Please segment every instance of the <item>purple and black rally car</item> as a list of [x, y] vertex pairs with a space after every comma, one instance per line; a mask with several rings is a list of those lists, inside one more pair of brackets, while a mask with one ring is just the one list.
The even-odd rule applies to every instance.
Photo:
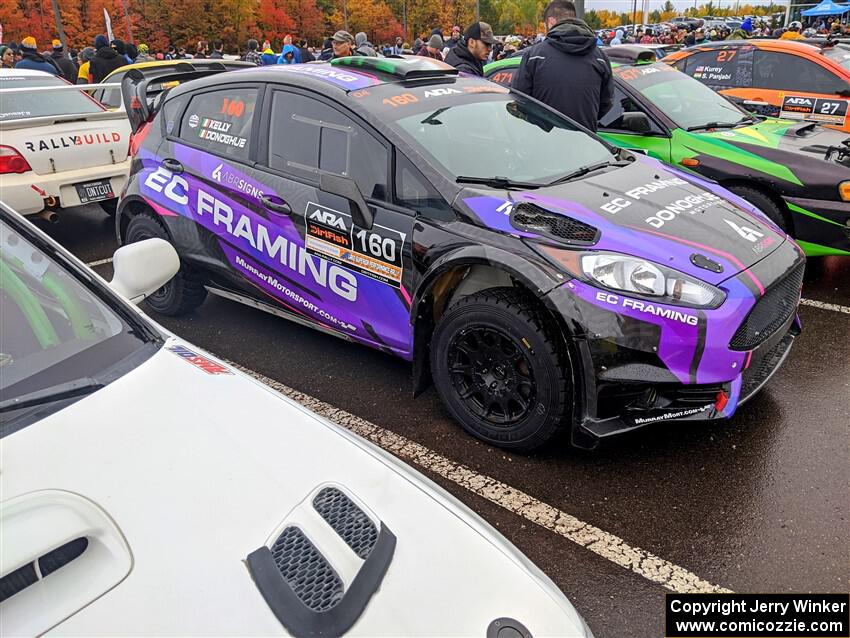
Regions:
[[153, 310], [172, 315], [192, 311], [212, 292], [412, 361], [416, 394], [433, 382], [448, 410], [468, 432], [493, 445], [527, 452], [568, 430], [575, 446], [592, 447], [605, 437], [659, 421], [692, 422], [726, 418], [763, 386], [785, 358], [800, 327], [796, 316], [805, 259], [799, 247], [754, 207], [723, 188], [639, 154], [611, 146], [539, 102], [426, 58], [356, 58], [318, 64], [266, 67], [214, 74], [202, 73], [150, 101], [142, 73], [129, 72], [122, 89], [134, 132], [132, 170], [115, 218], [121, 244], [159, 236], [173, 243], [183, 262], [177, 277], [147, 300]]

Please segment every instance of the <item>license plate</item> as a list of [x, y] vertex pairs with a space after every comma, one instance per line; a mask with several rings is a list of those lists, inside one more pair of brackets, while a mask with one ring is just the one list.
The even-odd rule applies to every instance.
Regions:
[[77, 184], [75, 186], [80, 200], [83, 204], [96, 201], [111, 199], [115, 197], [110, 180], [107, 179]]

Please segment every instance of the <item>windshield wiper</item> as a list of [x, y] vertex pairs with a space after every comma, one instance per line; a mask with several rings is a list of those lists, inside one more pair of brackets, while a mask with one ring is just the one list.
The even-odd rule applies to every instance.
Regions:
[[533, 189], [540, 188], [544, 184], [533, 182], [528, 182], [512, 180], [504, 176], [486, 177], [459, 176], [454, 179], [457, 183], [480, 184], [490, 186], [494, 188], [500, 188], [507, 189], [516, 188]]
[[547, 186], [551, 186], [567, 182], [585, 175], [591, 172], [614, 165], [614, 162], [607, 160], [606, 161], [595, 164], [583, 166], [547, 184]]
[[689, 127], [685, 130], [689, 132], [706, 129], [733, 128], [749, 122], [760, 122], [761, 120], [754, 115], [749, 114], [745, 114], [739, 121], [733, 123], [729, 122], [710, 122], [705, 124]]
[[55, 385], [7, 400], [0, 401], [0, 413], [27, 408], [86, 395], [105, 386], [104, 384], [90, 377], [83, 377], [72, 381]]

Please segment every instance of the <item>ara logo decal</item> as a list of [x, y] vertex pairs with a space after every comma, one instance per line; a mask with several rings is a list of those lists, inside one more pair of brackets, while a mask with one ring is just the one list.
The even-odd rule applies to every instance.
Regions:
[[729, 225], [733, 230], [746, 240], [754, 243], [760, 238], [764, 237], [764, 234], [747, 226], [740, 226], [733, 222], [727, 219], [724, 219], [725, 223]]
[[345, 231], [347, 230], [343, 218], [336, 215], [332, 212], [326, 209], [315, 208], [309, 215], [309, 219], [324, 225]]
[[424, 92], [424, 97], [426, 98], [442, 96], [446, 96], [454, 94], [461, 94], [462, 92], [458, 90], [451, 88], [437, 88], [439, 89], [428, 90]]
[[221, 182], [221, 175], [223, 164], [224, 163], [220, 163], [213, 171], [211, 177], [216, 180], [216, 181]]

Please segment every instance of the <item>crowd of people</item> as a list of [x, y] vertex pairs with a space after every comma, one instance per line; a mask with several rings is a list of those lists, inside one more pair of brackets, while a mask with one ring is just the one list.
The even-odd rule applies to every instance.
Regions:
[[[487, 22], [475, 22], [464, 30], [455, 24], [446, 36], [440, 28], [435, 28], [408, 43], [399, 35], [394, 41], [375, 46], [364, 32], [353, 35], [346, 30], [338, 30], [318, 47], [309, 46], [307, 40], [287, 35], [279, 44], [250, 38], [241, 54], [235, 52], [240, 59], [259, 65], [295, 64], [355, 55], [366, 56], [417, 55], [446, 62], [462, 71], [481, 76], [485, 63], [515, 55], [530, 48], [544, 48], [552, 55], [559, 54], [598, 60], [599, 56], [586, 56], [597, 47], [634, 43], [691, 46], [709, 41], [760, 38], [802, 39], [810, 37], [850, 35], [850, 27], [835, 18], [820, 18], [805, 27], [797, 20], [786, 27], [773, 28], [765, 21], [748, 17], [735, 29], [723, 26], [712, 28], [667, 24], [633, 29], [619, 28], [594, 32], [584, 21], [578, 19], [573, 4], [567, 0], [554, 0], [547, 6], [543, 19], [548, 32], [529, 37], [513, 36], [497, 39]], [[41, 51], [34, 37], [25, 37], [19, 42], [0, 46], [0, 66], [46, 71], [78, 84], [98, 83], [119, 67], [136, 62], [199, 58], [222, 59], [226, 54], [222, 41], [198, 40], [190, 49], [172, 44], [164, 50], [152, 50], [144, 43], [136, 44], [108, 38], [101, 34], [94, 39], [93, 45], [78, 50], [68, 49], [56, 38], [49, 49]], [[535, 63], [541, 56], [531, 55], [531, 62], [522, 66], [518, 87], [534, 95], [528, 82], [539, 65], [542, 73], [549, 67]], [[547, 79], [547, 89], [537, 89], [547, 102], [562, 100], [557, 95], [567, 90], [564, 83], [554, 77]], [[580, 122], [596, 123], [587, 107], [578, 117]], [[594, 77], [610, 75], [602, 69], [584, 69]], [[575, 110], [560, 110], [576, 116]]]

